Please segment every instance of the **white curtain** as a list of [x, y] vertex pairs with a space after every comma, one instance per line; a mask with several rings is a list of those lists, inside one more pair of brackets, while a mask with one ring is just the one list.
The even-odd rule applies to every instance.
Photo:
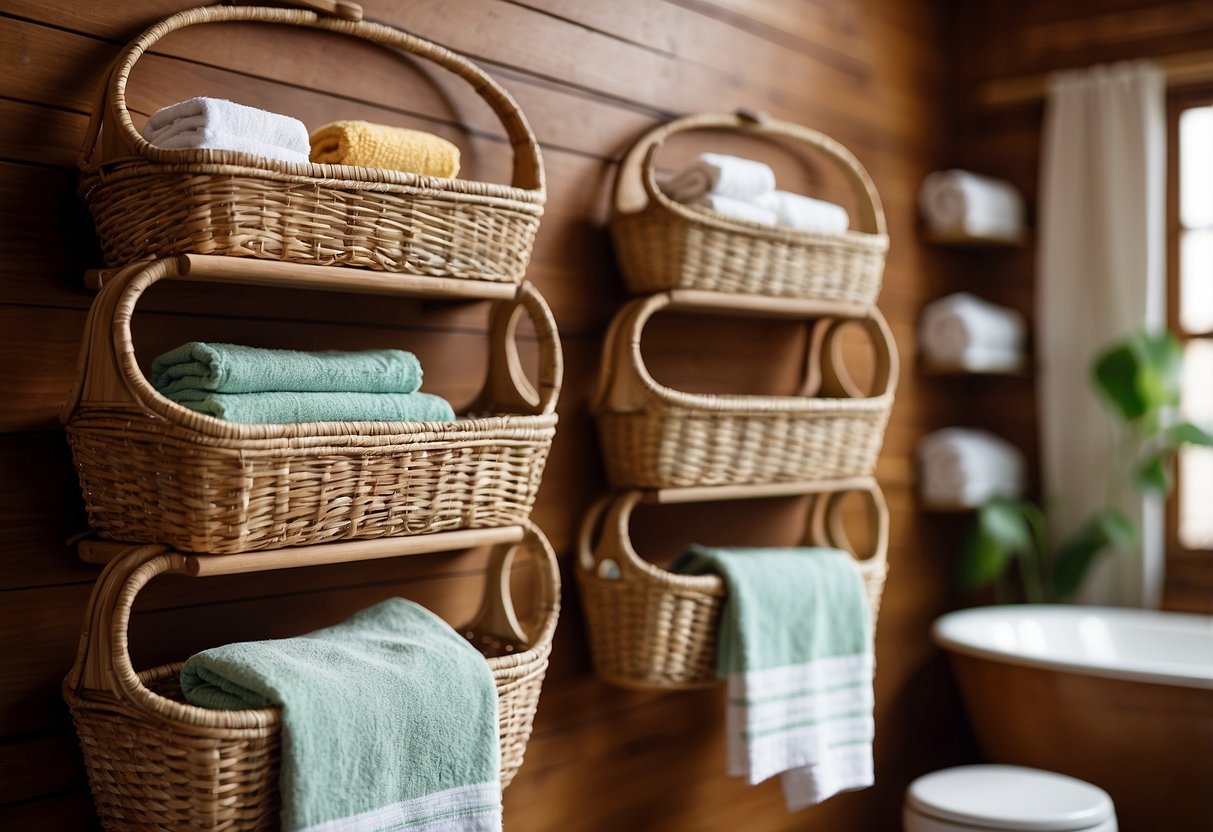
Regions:
[[[1090, 381], [1090, 366], [1101, 349], [1144, 324], [1157, 329], [1165, 325], [1165, 78], [1154, 64], [1136, 62], [1054, 74], [1050, 80], [1045, 116], [1040, 188], [1037, 287], [1037, 338], [1043, 483], [1055, 541], [1075, 529], [1094, 511], [1102, 507], [1116, 449], [1112, 424]], [[1127, 514], [1141, 523], [1142, 551], [1104, 558], [1083, 589], [1082, 601], [1157, 607], [1162, 589], [1163, 532], [1160, 502], [1125, 504]]]

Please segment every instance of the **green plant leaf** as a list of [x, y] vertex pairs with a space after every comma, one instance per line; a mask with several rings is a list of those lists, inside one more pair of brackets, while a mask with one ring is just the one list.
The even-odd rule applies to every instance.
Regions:
[[1110, 548], [1127, 548], [1135, 544], [1138, 535], [1133, 524], [1121, 511], [1110, 509], [1095, 514], [1060, 546], [1054, 557], [1052, 576], [1052, 591], [1055, 600], [1067, 600], [1079, 589], [1083, 578], [1100, 555]]
[[993, 582], [1005, 572], [1011, 560], [1011, 553], [986, 534], [979, 525], [970, 532], [961, 551], [957, 576], [959, 586], [963, 589], [970, 590], [986, 586]]
[[1213, 447], [1213, 436], [1202, 428], [1190, 422], [1181, 422], [1170, 427], [1167, 432], [1174, 445], [1188, 444], [1206, 447]]
[[1178, 404], [1179, 400], [1183, 356], [1181, 344], [1173, 334], [1165, 330], [1152, 333], [1137, 333], [1131, 340], [1134, 352], [1139, 360], [1138, 384], [1139, 390], [1152, 410], [1167, 406]]
[[1134, 480], [1139, 489], [1146, 493], [1167, 494], [1171, 490], [1172, 482], [1169, 470], [1171, 451], [1163, 451], [1154, 456], [1136, 470], [1134, 476]]
[[982, 532], [1011, 555], [1022, 555], [1032, 550], [1033, 542], [1032, 531], [1025, 517], [1020, 504], [1002, 497], [994, 497], [983, 504], [978, 514], [978, 524]]
[[1137, 375], [1139, 363], [1131, 347], [1126, 344], [1120, 344], [1102, 354], [1097, 360], [1093, 369], [1093, 379], [1097, 389], [1120, 413], [1126, 420], [1133, 421], [1142, 417], [1147, 412], [1148, 406], [1137, 385]]

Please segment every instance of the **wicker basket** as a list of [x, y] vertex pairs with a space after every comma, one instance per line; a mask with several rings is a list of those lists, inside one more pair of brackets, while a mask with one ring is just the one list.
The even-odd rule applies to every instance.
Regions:
[[[704, 114], [677, 119], [646, 134], [625, 156], [616, 183], [611, 228], [618, 259], [629, 291], [643, 293], [679, 288], [873, 304], [881, 286], [884, 261], [889, 242], [879, 197], [869, 176], [851, 153], [828, 136], [797, 125], [752, 116]], [[664, 141], [674, 133], [705, 129], [730, 129], [753, 134], [790, 138], [816, 149], [842, 169], [859, 197], [857, 227], [840, 234], [823, 234], [741, 220], [679, 204], [668, 198], [657, 185], [653, 163]]]
[[[716, 683], [716, 647], [719, 618], [726, 592], [719, 575], [676, 575], [639, 557], [628, 536], [629, 517], [635, 505], [646, 497], [642, 491], [632, 491], [599, 500], [588, 512], [581, 527], [577, 571], [595, 670], [604, 680], [623, 687], [646, 689], [685, 689], [706, 687]], [[873, 481], [825, 484], [812, 501], [804, 545], [853, 549], [841, 525], [840, 498], [850, 491], [859, 491], [867, 497], [874, 553], [858, 561], [874, 621], [877, 615], [887, 569], [888, 515], [883, 496]], [[694, 501], [731, 498], [727, 495], [699, 494]]]
[[[181, 11], [147, 30], [118, 55], [93, 114], [82, 153], [80, 194], [93, 216], [109, 266], [183, 253], [219, 254], [314, 264], [341, 264], [385, 271], [511, 282], [522, 281], [546, 197], [540, 149], [527, 122], [511, 96], [474, 64], [442, 47], [381, 24], [340, 20], [301, 10], [216, 6]], [[167, 34], [191, 26], [231, 21], [265, 22], [335, 32], [377, 43], [429, 60], [467, 80], [500, 119], [515, 153], [511, 186], [358, 167], [280, 162], [241, 152], [158, 148], [145, 141], [132, 123], [125, 94], [129, 73], [139, 58]]]
[[[877, 309], [848, 309], [844, 318], [834, 305], [676, 290], [630, 301], [615, 318], [607, 335], [595, 407], [607, 476], [613, 486], [623, 488], [653, 488], [819, 480], [871, 474], [880, 450], [897, 380], [898, 362], [890, 331]], [[788, 397], [694, 394], [674, 390], [655, 381], [645, 366], [639, 345], [644, 325], [655, 312], [667, 308], [676, 310], [767, 314], [800, 317], [828, 316], [815, 326], [802, 395]], [[876, 351], [875, 393], [866, 397], [851, 380], [840, 362], [837, 332], [850, 318], [863, 325]]]
[[[495, 414], [449, 422], [332, 422], [279, 425], [232, 424], [185, 408], [155, 392], [136, 364], [130, 324], [137, 300], [152, 284], [188, 269], [191, 278], [204, 278], [210, 262], [223, 280], [240, 259], [193, 256], [130, 266], [109, 281], [93, 304], [84, 338], [77, 386], [62, 414], [92, 526], [100, 536], [113, 540], [167, 544], [183, 551], [225, 553], [348, 540], [517, 524], [529, 517], [556, 427], [555, 407], [562, 376], [562, 356], [554, 322], [543, 300], [527, 282], [514, 290], [514, 300], [498, 302], [492, 318], [489, 370], [484, 391], [469, 412]], [[538, 393], [521, 372], [512, 332], [524, 307], [534, 322], [540, 352]], [[273, 263], [249, 263], [258, 269], [293, 273], [296, 286], [307, 287], [310, 267]], [[434, 279], [382, 279], [387, 286], [412, 284], [411, 295], [444, 296], [443, 288], [425, 289], [417, 285]]]
[[[104, 828], [113, 832], [179, 832], [186, 829], [267, 832], [280, 829], [278, 783], [280, 752], [280, 725], [278, 709], [215, 711], [186, 704], [178, 683], [181, 662], [137, 672], [131, 667], [127, 637], [132, 603], [142, 586], [159, 574], [196, 574], [198, 559], [156, 546], [135, 548], [106, 567], [93, 592], [76, 661], [62, 688], [79, 735], [94, 800]], [[554, 553], [538, 529], [528, 525], [524, 544], [536, 560], [538, 576], [538, 616], [525, 642], [518, 642], [513, 634], [482, 628], [482, 623], [513, 608], [508, 596], [493, 591], [509, 585], [500, 579], [518, 545], [499, 545], [492, 554], [489, 580], [481, 613], [464, 631], [483, 652], [492, 645], [487, 658], [498, 692], [502, 787], [507, 786], [521, 766], [537, 706], [559, 612], [559, 579]], [[263, 555], [264, 569], [284, 568], [287, 553]]]

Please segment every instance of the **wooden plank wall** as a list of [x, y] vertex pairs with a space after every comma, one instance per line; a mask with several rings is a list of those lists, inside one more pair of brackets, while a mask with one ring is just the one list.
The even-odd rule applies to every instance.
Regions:
[[[1207, 50], [1213, 42], [1213, 14], [1208, 3], [1183, 0], [1102, 0], [1098, 3], [1058, 3], [1047, 0], [1001, 0], [979, 4], [954, 2], [949, 17], [954, 27], [957, 136], [956, 164], [1010, 180], [1025, 193], [1029, 207], [1036, 203], [1044, 106], [1042, 99], [994, 107], [981, 105], [980, 99], [988, 84], [1023, 79], [1058, 70], [1080, 68], [1098, 64]], [[981, 277], [969, 283], [982, 295], [1021, 310], [1029, 319], [1033, 317], [1035, 246], [1012, 252], [962, 254], [951, 272], [956, 280]], [[1030, 380], [976, 390], [973, 396], [979, 417], [1036, 456], [1035, 396]], [[1163, 605], [1169, 608], [1208, 612], [1213, 609], [1213, 570], [1207, 558], [1170, 561]]]
[[[953, 288], [954, 259], [919, 243], [913, 202], [925, 173], [950, 161], [945, 17], [931, 0], [614, 0], [367, 0], [368, 13], [477, 59], [517, 97], [543, 145], [550, 196], [529, 276], [555, 309], [567, 360], [559, 433], [535, 515], [562, 557], [565, 611], [526, 766], [506, 795], [506, 825], [512, 830], [897, 829], [901, 792], [912, 776], [971, 755], [947, 667], [926, 636], [932, 619], [952, 605], [948, 573], [961, 519], [918, 514], [912, 494], [912, 447], [918, 435], [948, 422], [952, 382], [916, 377], [913, 326], [922, 302]], [[791, 816], [773, 783], [752, 789], [724, 777], [720, 692], [655, 695], [614, 691], [590, 673], [570, 558], [577, 521], [604, 484], [588, 411], [605, 324], [625, 298], [606, 235], [610, 186], [620, 154], [642, 132], [675, 115], [746, 105], [823, 130], [849, 146], [868, 168], [883, 198], [893, 242], [881, 304], [893, 327], [905, 368], [878, 473], [893, 514], [892, 569], [878, 630], [877, 787]], [[121, 44], [189, 0], [90, 3], [79, 0], [7, 0], [0, 8], [0, 385], [0, 645], [0, 829], [79, 830], [95, 825], [59, 683], [74, 656], [84, 601], [97, 571], [78, 562], [64, 540], [85, 524], [57, 411], [70, 385], [89, 296], [80, 273], [99, 261], [92, 230], [74, 197], [75, 159], [105, 65]], [[168, 103], [203, 93], [293, 113], [313, 126], [339, 118], [362, 118], [432, 130], [460, 143], [467, 177], [503, 181], [509, 150], [490, 112], [455, 80], [376, 49], [323, 36], [242, 26], [198, 29], [164, 40], [137, 68], [128, 99], [137, 119]], [[141, 307], [136, 336], [142, 358], [194, 337], [307, 348], [400, 345], [418, 352], [427, 368], [427, 386], [464, 404], [484, 372], [485, 325], [482, 305], [438, 305], [239, 288], [157, 287]], [[405, 593], [457, 622], [475, 609], [484, 554], [471, 552], [206, 582], [163, 579], [142, 597], [131, 628], [136, 666], [151, 666], [227, 640], [291, 634], [328, 623], [387, 595]], [[799, 329], [717, 319], [671, 320], [646, 343], [660, 377], [711, 392], [790, 391], [802, 336]], [[749, 505], [653, 508], [636, 519], [640, 551], [669, 555], [690, 538], [723, 543], [790, 543], [803, 506], [793, 499]], [[788, 186], [836, 181], [818, 164], [768, 148]], [[716, 147], [741, 147], [716, 136]]]

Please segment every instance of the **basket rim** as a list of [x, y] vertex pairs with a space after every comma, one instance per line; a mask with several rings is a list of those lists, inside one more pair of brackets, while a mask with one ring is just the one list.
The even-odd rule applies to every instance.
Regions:
[[[840, 326], [852, 321], [865, 326], [877, 357], [874, 384], [880, 391], [869, 395], [817, 396], [803, 392], [790, 396], [696, 393], [678, 390], [658, 382], [647, 369], [641, 349], [641, 339], [646, 322], [662, 309], [703, 311], [706, 292], [668, 290], [633, 299], [616, 314], [608, 329], [592, 411], [597, 418], [643, 416], [657, 408], [669, 412], [682, 411], [693, 418], [695, 413], [749, 417], [796, 415], [876, 415], [891, 408], [899, 378], [899, 362], [891, 330], [877, 307], [869, 305], [858, 319], [841, 314], [823, 335], [822, 362], [830, 364], [835, 386], [848, 393], [857, 388], [843, 369], [835, 365], [834, 334]], [[710, 304], [722, 311], [771, 310], [770, 300], [741, 295], [725, 295]], [[821, 303], [786, 301], [783, 317], [813, 316], [828, 306]], [[683, 297], [694, 297], [694, 302], [682, 301]]]
[[[517, 202], [520, 209], [533, 211], [546, 200], [546, 183], [540, 147], [533, 131], [512, 95], [468, 58], [438, 44], [387, 24], [366, 20], [350, 21], [305, 10], [262, 6], [215, 5], [183, 9], [155, 23], [119, 51], [101, 87], [99, 100], [93, 110], [77, 165], [87, 178], [102, 174], [102, 170], [144, 160], [188, 173], [229, 173], [206, 169], [211, 165], [243, 169], [260, 178], [311, 182], [317, 179], [350, 189], [421, 187], [440, 195], [478, 195]], [[153, 146], [135, 129], [126, 102], [126, 87], [131, 69], [143, 54], [168, 33], [191, 26], [229, 22], [248, 22], [287, 25], [326, 31], [376, 43], [428, 60], [454, 73], [468, 83], [500, 120], [513, 153], [512, 184], [506, 185], [469, 180], [445, 179], [377, 168], [279, 161], [237, 151], [202, 149], [170, 149]], [[104, 125], [117, 132], [108, 145], [102, 143], [100, 156], [105, 157], [115, 143], [123, 142], [128, 155], [93, 161]]]

